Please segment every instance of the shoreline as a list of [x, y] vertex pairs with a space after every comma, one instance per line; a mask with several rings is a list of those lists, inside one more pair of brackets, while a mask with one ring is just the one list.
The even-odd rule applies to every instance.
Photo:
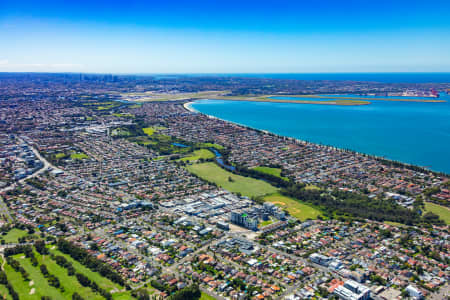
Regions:
[[187, 110], [193, 113], [201, 113], [190, 106], [196, 102], [194, 101], [189, 101], [191, 102], [187, 102], [183, 104], [183, 107]]
[[[239, 126], [250, 129], [267, 134], [272, 134], [282, 139], [286, 140], [291, 141], [298, 144], [313, 144], [328, 149], [340, 151], [350, 151], [355, 154], [367, 156], [380, 160], [384, 160], [401, 164], [408, 168], [409, 167], [417, 167], [423, 169], [423, 172], [431, 172], [437, 174], [441, 174], [444, 176], [450, 176], [450, 173], [442, 171], [438, 171], [414, 164], [392, 159], [385, 157], [367, 153], [359, 152], [355, 150], [351, 149], [346, 149], [336, 146], [318, 143], [305, 140], [275, 133], [267, 130], [256, 128], [251, 126], [228, 120], [224, 119], [214, 116], [203, 113], [191, 107], [197, 100], [196, 100], [184, 103], [183, 106], [186, 110], [190, 112], [204, 115], [209, 118], [214, 119], [220, 120], [226, 122]], [[204, 99], [197, 99], [202, 100]]]

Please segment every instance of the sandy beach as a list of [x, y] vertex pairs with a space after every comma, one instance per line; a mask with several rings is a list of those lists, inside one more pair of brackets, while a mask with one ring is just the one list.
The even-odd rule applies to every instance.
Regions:
[[184, 103], [183, 106], [186, 110], [191, 111], [189, 112], [199, 113], [198, 111], [193, 108], [192, 107], [191, 105], [195, 102], [190, 101], [192, 102], [190, 102]]

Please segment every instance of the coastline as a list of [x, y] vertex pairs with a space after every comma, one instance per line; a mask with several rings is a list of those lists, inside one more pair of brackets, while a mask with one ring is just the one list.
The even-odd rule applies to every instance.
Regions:
[[336, 146], [308, 141], [293, 137], [283, 135], [279, 134], [266, 130], [257, 128], [244, 124], [224, 119], [214, 116], [203, 113], [193, 108], [191, 105], [195, 103], [196, 100], [184, 103], [183, 106], [186, 110], [190, 112], [204, 115], [211, 119], [215, 119], [246, 128], [250, 129], [267, 134], [273, 134], [279, 138], [293, 142], [297, 144], [312, 144], [332, 150], [343, 151], [350, 151], [355, 154], [372, 157], [374, 159], [387, 161], [395, 163], [399, 163], [403, 165], [407, 168], [412, 168], [416, 167], [424, 170], [424, 172], [429, 172], [437, 174], [441, 174], [445, 176], [450, 176], [450, 174], [446, 172], [433, 170], [425, 167], [402, 161], [390, 159], [389, 158], [373, 154], [361, 152], [351, 149], [344, 149]]
[[189, 101], [191, 102], [187, 102], [183, 104], [183, 107], [187, 110], [193, 113], [200, 113], [200, 112], [194, 109], [194, 107], [193, 109], [191, 105], [194, 104], [195, 101]]

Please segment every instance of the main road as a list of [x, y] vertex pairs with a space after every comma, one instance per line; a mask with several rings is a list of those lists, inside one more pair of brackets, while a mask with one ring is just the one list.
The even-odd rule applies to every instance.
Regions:
[[[24, 141], [21, 137], [17, 137], [20, 143], [25, 143], [29, 146], [36, 157], [42, 162], [44, 166], [42, 168], [35, 172], [0, 190], [0, 194], [6, 192], [15, 188], [20, 184], [24, 183], [27, 180], [35, 177], [50, 169], [51, 168], [55, 170], [60, 170], [51, 164], [43, 157], [41, 155], [37, 149]], [[7, 217], [8, 221], [12, 222], [13, 220], [8, 208], [4, 202], [2, 197], [0, 195], [0, 215], [3, 215]]]

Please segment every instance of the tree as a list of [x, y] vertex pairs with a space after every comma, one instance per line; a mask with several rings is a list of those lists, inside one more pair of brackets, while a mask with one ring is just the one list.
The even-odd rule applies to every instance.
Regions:
[[80, 296], [82, 295], [80, 295], [76, 292], [74, 292], [72, 296], [72, 300], [83, 300], [85, 299]]
[[91, 284], [91, 280], [87, 277], [82, 274], [78, 273], [76, 273], [76, 277], [80, 284], [86, 287], [90, 286]]
[[0, 270], [0, 284], [3, 284], [4, 285], [8, 283], [8, 280], [5, 272]]
[[45, 243], [43, 240], [39, 240], [34, 243], [34, 247], [36, 248], [36, 251], [42, 255], [48, 254], [49, 252], [50, 251], [46, 248]]
[[195, 300], [200, 298], [201, 296], [201, 292], [198, 285], [192, 285], [187, 287], [186, 287], [176, 292], [168, 298], [170, 299], [168, 300]]
[[46, 276], [49, 274], [48, 270], [45, 264], [41, 264], [43, 265], [40, 265], [40, 270], [43, 275]]
[[93, 271], [98, 272], [103, 276], [120, 285], [123, 286], [125, 283], [122, 277], [110, 266], [106, 264], [89, 254], [86, 250], [81, 248], [77, 246], [73, 243], [63, 239], [59, 239], [57, 244], [60, 251], [71, 256], [74, 259], [78, 261]]

